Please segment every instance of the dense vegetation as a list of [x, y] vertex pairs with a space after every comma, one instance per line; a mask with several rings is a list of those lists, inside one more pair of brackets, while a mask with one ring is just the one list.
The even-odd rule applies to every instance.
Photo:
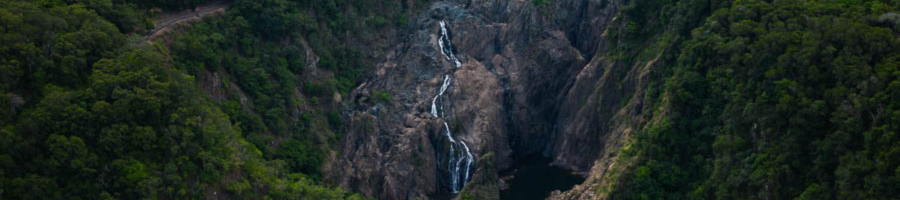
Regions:
[[[223, 195], [234, 198], [288, 199], [321, 199], [362, 198], [341, 189], [322, 186], [321, 164], [333, 152], [329, 146], [341, 137], [342, 119], [338, 103], [369, 69], [360, 47], [386, 29], [405, 26], [410, 8], [396, 1], [358, 0], [235, 0], [226, 15], [210, 18], [179, 32], [171, 41], [151, 45], [141, 40], [143, 32], [153, 26], [148, 8], [188, 9], [210, 0], [173, 1], [103, 0], [0, 0], [0, 199], [184, 199]], [[661, 57], [647, 96], [655, 101], [661, 120], [641, 130], [623, 155], [636, 161], [614, 188], [613, 199], [892, 199], [900, 195], [900, 95], [900, 0], [632, 0], [623, 9], [618, 30], [611, 30], [613, 50], [607, 53], [629, 64]], [[198, 87], [209, 74], [216, 74], [225, 99], [214, 99]], [[373, 101], [391, 102], [386, 92], [375, 90]], [[550, 7], [550, 0], [531, 0], [532, 6]]]
[[[391, 18], [394, 25], [404, 25], [405, 16], [400, 5], [393, 1], [380, 4], [373, 0], [363, 1], [332, 1], [328, 0], [308, 1], [260, 0], [260, 1], [236, 1], [228, 15], [210, 19], [195, 25], [177, 37], [171, 48], [175, 66], [188, 74], [201, 76], [205, 71], [229, 74], [220, 81], [237, 83], [228, 87], [239, 87], [252, 101], [243, 103], [240, 94], [232, 92], [220, 106], [227, 113], [234, 124], [239, 124], [249, 142], [262, 149], [265, 159], [284, 161], [292, 172], [301, 172], [318, 179], [321, 165], [327, 152], [327, 143], [338, 141], [343, 120], [333, 103], [336, 95], [345, 97], [351, 88], [358, 84], [362, 70], [366, 70], [358, 47], [348, 41], [371, 39], [374, 31], [385, 25], [380, 20]], [[331, 73], [316, 79], [305, 79], [310, 71]], [[302, 45], [305, 40], [314, 52], [307, 52]], [[318, 62], [312, 58], [311, 54], [318, 55]], [[306, 66], [318, 66], [312, 70]]]
[[[663, 89], [655, 95], [666, 114], [660, 123], [652, 124], [637, 135], [626, 155], [637, 159], [634, 167], [613, 192], [613, 197], [627, 199], [891, 199], [900, 196], [900, 139], [897, 133], [900, 123], [900, 19], [900, 1], [815, 0], [801, 1], [788, 0], [690, 1], [657, 0], [653, 1], [633, 1], [625, 10], [624, 30], [619, 32], [618, 49], [632, 54], [642, 47], [636, 42], [649, 38], [663, 44], [662, 71], [657, 76], [666, 78], [656, 84]], [[623, 56], [630, 61], [642, 59]]]
[[[124, 5], [134, 5], [145, 8], [160, 8], [169, 10], [190, 9], [195, 7], [204, 3], [210, 2], [213, 0], [155, 0], [151, 1], [141, 0], [113, 0], [111, 1], [113, 4]], [[94, 0], [101, 2], [107, 2], [109, 5], [109, 0], [104, 1], [100, 0]]]
[[[160, 198], [180, 199], [219, 195], [235, 198], [318, 199], [361, 198], [340, 189], [331, 189], [320, 186], [318, 171], [327, 147], [314, 131], [338, 132], [340, 118], [323, 111], [292, 115], [289, 108], [301, 104], [302, 99], [292, 98], [292, 92], [301, 81], [303, 59], [296, 44], [278, 42], [283, 40], [296, 41], [301, 29], [279, 30], [263, 30], [264, 24], [283, 23], [289, 28], [295, 23], [308, 22], [295, 2], [279, 0], [257, 0], [239, 1], [226, 16], [201, 24], [173, 43], [170, 51], [163, 45], [149, 46], [136, 31], [145, 30], [149, 24], [146, 7], [175, 8], [189, 7], [196, 2], [178, 1], [163, 1], [140, 5], [124, 1], [0, 1], [0, 108], [0, 199], [129, 199]], [[234, 96], [223, 102], [211, 101], [198, 86], [197, 79], [205, 69], [215, 70], [221, 67], [233, 74], [256, 107], [248, 110]], [[346, 91], [355, 81], [359, 59], [348, 48], [322, 49], [323, 58], [338, 60], [324, 66], [335, 73], [338, 81], [348, 80], [332, 89]], [[308, 128], [318, 119], [328, 124], [321, 129]], [[280, 148], [267, 144], [273, 138], [284, 138]]]

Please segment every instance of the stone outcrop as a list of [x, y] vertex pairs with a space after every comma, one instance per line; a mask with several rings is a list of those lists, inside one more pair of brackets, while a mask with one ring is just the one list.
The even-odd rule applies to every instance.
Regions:
[[[497, 172], [513, 167], [518, 159], [528, 156], [541, 154], [553, 159], [552, 164], [574, 171], [584, 176], [600, 177], [612, 163], [618, 148], [633, 129], [649, 119], [643, 93], [653, 62], [627, 66], [605, 56], [608, 46], [606, 30], [621, 27], [609, 27], [623, 2], [616, 0], [558, 0], [549, 5], [537, 5], [523, 0], [457, 0], [434, 2], [410, 19], [409, 26], [395, 37], [389, 39], [392, 47], [372, 53], [378, 65], [370, 77], [349, 95], [350, 106], [343, 112], [349, 124], [335, 156], [324, 166], [327, 182], [379, 199], [426, 199], [450, 192], [447, 181], [439, 174], [446, 173], [440, 166], [449, 142], [443, 131], [445, 121], [456, 140], [464, 141], [478, 159], [470, 185], [463, 191], [478, 191], [479, 197], [497, 197], [499, 181]], [[430, 114], [432, 100], [442, 86], [444, 73], [455, 77], [446, 94], [448, 100], [442, 105], [449, 115], [439, 118]], [[439, 47], [440, 21], [446, 22], [454, 52], [461, 64], [458, 69], [455, 63], [445, 58]], [[587, 198], [591, 196], [557, 193], [554, 197]], [[374, 96], [385, 92], [391, 97], [389, 102]], [[581, 192], [590, 192], [588, 186], [579, 186]]]

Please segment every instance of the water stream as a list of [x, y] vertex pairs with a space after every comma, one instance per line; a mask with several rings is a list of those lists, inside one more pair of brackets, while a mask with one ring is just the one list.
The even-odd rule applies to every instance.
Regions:
[[453, 50], [450, 36], [447, 31], [445, 22], [441, 20], [440, 24], [441, 32], [441, 36], [439, 40], [440, 51], [449, 61], [454, 62], [455, 66], [458, 68], [462, 65], [453, 52]]
[[[444, 119], [443, 127], [445, 136], [449, 139], [449, 145], [450, 149], [446, 166], [449, 173], [449, 189], [454, 194], [458, 193], [464, 187], [471, 177], [470, 176], [471, 168], [474, 163], [474, 157], [471, 153], [467, 145], [464, 141], [454, 139], [452, 132], [448, 123], [449, 119], [445, 110], [444, 105], [449, 98], [442, 98], [444, 94], [453, 82], [453, 73], [452, 71], [444, 76], [442, 84], [436, 95], [432, 100], [431, 109], [431, 115]], [[462, 65], [453, 52], [450, 35], [446, 28], [446, 23], [442, 20], [440, 23], [441, 32], [441, 36], [438, 43], [441, 54], [449, 61], [455, 64], [457, 69]], [[442, 163], [438, 163], [440, 168]]]
[[[438, 108], [436, 104], [437, 101], [443, 94], [449, 86], [452, 81], [452, 77], [448, 74], [449, 75], [445, 75], [442, 86], [441, 86], [438, 94], [433, 98], [431, 106], [431, 114], [435, 117], [443, 117], [443, 115], [439, 116], [439, 112]], [[441, 104], [440, 111], [444, 110], [443, 108], [443, 104]]]
[[[449, 142], [449, 151], [438, 151], [438, 168], [440, 172], [437, 180], [441, 180], [441, 184], [447, 187], [451, 193], [437, 194], [431, 198], [440, 199], [451, 199], [463, 189], [471, 178], [474, 158], [467, 144], [460, 139], [454, 138], [450, 125], [451, 113], [446, 111], [444, 105], [449, 103], [450, 98], [444, 94], [453, 86], [455, 69], [443, 75], [442, 83], [436, 94], [432, 99], [430, 113], [435, 117], [444, 119], [442, 130]], [[515, 177], [509, 181], [509, 189], [501, 191], [501, 199], [545, 199], [553, 190], [560, 190], [564, 191], [570, 189], [576, 184], [581, 183], [584, 179], [565, 170], [549, 166], [550, 160], [539, 156], [519, 161], [514, 169], [504, 173]], [[457, 69], [462, 65], [454, 53], [451, 41], [451, 33], [447, 30], [447, 25], [444, 21], [440, 21], [440, 37], [438, 41], [439, 49], [444, 58], [455, 65]]]

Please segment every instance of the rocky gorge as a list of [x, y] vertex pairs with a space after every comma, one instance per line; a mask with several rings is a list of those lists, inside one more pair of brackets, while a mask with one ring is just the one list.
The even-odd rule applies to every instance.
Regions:
[[2, 0], [0, 8], [0, 105], [0, 150], [0, 199], [472, 199], [784, 199], [807, 200], [860, 199], [898, 199], [900, 189], [900, 110], [900, 0], [290, 0], [185, 0], [173, 1], [103, 0]]
[[[389, 40], [391, 45], [383, 54], [374, 56], [376, 61], [375, 73], [349, 95], [353, 105], [343, 111], [349, 125], [337, 151], [324, 168], [327, 182], [379, 199], [423, 199], [462, 192], [480, 199], [498, 199], [503, 180], [497, 178], [500, 171], [512, 169], [525, 158], [539, 156], [550, 158], [552, 165], [568, 170], [583, 177], [599, 177], [612, 165], [615, 155], [632, 129], [650, 119], [643, 96], [653, 62], [628, 65], [607, 56], [610, 50], [608, 30], [624, 28], [614, 21], [623, 2], [614, 0], [563, 0], [541, 5], [525, 1], [478, 0], [434, 1], [423, 11], [412, 17], [408, 27]], [[381, 92], [389, 94], [391, 101], [375, 101], [374, 94]], [[569, 196], [591, 195], [580, 192]]]

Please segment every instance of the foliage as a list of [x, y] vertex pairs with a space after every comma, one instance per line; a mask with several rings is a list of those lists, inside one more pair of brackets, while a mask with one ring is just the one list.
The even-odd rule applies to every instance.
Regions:
[[[232, 123], [239, 124], [251, 143], [265, 151], [265, 158], [275, 161], [285, 161], [292, 172], [309, 174], [316, 181], [327, 144], [337, 140], [343, 125], [342, 117], [331, 104], [321, 102], [330, 101], [336, 91], [344, 95], [357, 84], [362, 65], [361, 52], [346, 41], [359, 39], [345, 33], [351, 32], [365, 34], [362, 30], [386, 26], [374, 23], [360, 24], [358, 19], [379, 19], [397, 18], [391, 10], [400, 9], [400, 5], [393, 1], [379, 4], [372, 0], [358, 1], [312, 0], [296, 1], [278, 0], [235, 1], [227, 15], [208, 19], [201, 23], [193, 25], [190, 29], [176, 38], [171, 47], [174, 66], [186, 73], [201, 77], [205, 71], [224, 71], [247, 97], [239, 103], [236, 94], [230, 94], [230, 100], [220, 104], [230, 117]], [[312, 80], [301, 79], [308, 70], [325, 71], [333, 75], [329, 78]], [[308, 41], [312, 51], [307, 50], [304, 43]], [[316, 65], [320, 69], [307, 69]], [[283, 142], [275, 138], [288, 138]], [[303, 96], [295, 92], [302, 91]], [[308, 108], [313, 105], [320, 108]], [[300, 104], [309, 101], [308, 105]]]
[[[201, 4], [206, 3], [213, 0], [155, 0], [151, 1], [141, 0], [111, 0], [117, 4], [135, 4], [145, 8], [152, 8], [156, 7], [171, 10], [186, 9], [190, 9], [195, 7]], [[107, 0], [106, 2], [111, 2]]]
[[390, 104], [392, 100], [390, 95], [389, 92], [382, 90], [374, 90], [373, 93], [372, 97], [375, 102], [378, 102], [386, 104]]
[[[361, 52], [356, 41], [371, 40], [371, 31], [405, 23], [406, 17], [398, 1], [379, 2], [372, 0], [353, 1], [329, 0], [250, 0], [234, 2], [227, 15], [207, 19], [193, 26], [187, 31], [177, 36], [171, 47], [173, 65], [182, 72], [199, 77], [211, 72], [219, 73], [235, 84], [228, 84], [247, 96], [228, 91], [227, 100], [219, 104], [233, 124], [239, 125], [248, 142], [260, 150], [265, 163], [280, 163], [287, 174], [301, 174], [309, 180], [315, 182], [321, 179], [321, 167], [330, 144], [334, 144], [341, 136], [343, 118], [332, 103], [335, 92], [344, 96], [359, 83], [360, 74], [365, 70]], [[259, 187], [251, 181], [246, 184], [241, 182], [231, 184], [228, 189], [241, 194], [254, 193], [250, 186]], [[308, 80], [310, 71], [316, 78]], [[274, 198], [279, 195], [270, 193]]]
[[[221, 178], [222, 174], [235, 166], [230, 160], [234, 153], [228, 147], [237, 135], [222, 113], [200, 100], [186, 83], [185, 77], [166, 72], [161, 66], [161, 56], [151, 52], [136, 50], [126, 52], [113, 59], [102, 59], [93, 64], [93, 72], [84, 88], [66, 91], [60, 88], [45, 88], [46, 95], [33, 110], [23, 113], [11, 135], [5, 135], [4, 140], [24, 141], [23, 147], [4, 149], [4, 155], [9, 155], [17, 164], [5, 169], [7, 178], [13, 183], [7, 186], [11, 199], [45, 198], [31, 195], [38, 195], [59, 193], [61, 198], [98, 198], [102, 196], [133, 199], [159, 195], [187, 197], [193, 195], [185, 181], [201, 184], [212, 184]], [[34, 187], [27, 184], [33, 180], [43, 180], [47, 190], [24, 192]], [[168, 176], [148, 176], [164, 172], [174, 173]]]
[[[673, 59], [663, 94], [669, 98], [664, 107], [670, 111], [662, 122], [651, 125], [636, 136], [635, 148], [640, 162], [613, 195], [619, 198], [644, 199], [793, 199], [891, 199], [899, 195], [900, 177], [896, 170], [900, 164], [900, 138], [896, 137], [899, 101], [896, 94], [900, 85], [900, 40], [897, 36], [900, 29], [881, 17], [897, 11], [900, 5], [895, 1], [767, 1], [746, 0], [727, 3], [711, 1], [700, 9], [691, 9], [694, 1], [634, 2], [627, 15], [642, 31], [633, 32], [648, 34], [658, 32], [654, 23], [684, 25], [679, 20], [709, 14], [704, 23], [692, 31], [685, 32], [683, 27], [662, 29], [682, 35], [686, 40], [672, 45], [679, 55]], [[658, 13], [659, 19], [646, 13]]]
[[[268, 121], [285, 116], [287, 106], [296, 101], [286, 101], [296, 81], [294, 75], [303, 63], [298, 48], [265, 46], [256, 50], [247, 45], [238, 52], [221, 50], [254, 43], [255, 36], [229, 43], [223, 40], [253, 34], [248, 24], [236, 16], [230, 30], [221, 33], [191, 32], [187, 39], [175, 43], [171, 55], [152, 51], [144, 44], [126, 44], [126, 36], [118, 30], [139, 26], [145, 19], [134, 4], [124, 1], [0, 1], [0, 82], [0, 106], [9, 106], [0, 115], [0, 199], [199, 199], [220, 188], [239, 198], [286, 199], [362, 199], [343, 190], [319, 186], [316, 175], [324, 157], [324, 150], [315, 146], [308, 134], [298, 134], [279, 148], [247, 141], [266, 141], [265, 137], [244, 134], [287, 129], [294, 126], [281, 121]], [[251, 92], [257, 105], [269, 105], [259, 114], [246, 110], [242, 98], [231, 97], [218, 105], [211, 102], [195, 84], [195, 78], [208, 66], [221, 66], [225, 63], [235, 63], [226, 67], [239, 75], [241, 87], [256, 86]], [[257, 147], [267, 150], [266, 156]]]
[[41, 95], [33, 92], [40, 90], [46, 84], [65, 85], [83, 84], [91, 71], [91, 64], [103, 58], [113, 56], [126, 39], [118, 31], [114, 25], [106, 21], [91, 10], [80, 4], [56, 6], [49, 10], [35, 4], [16, 1], [2, 1], [0, 5], [0, 19], [3, 44], [0, 48], [0, 54], [4, 55], [0, 61], [2, 83], [0, 83], [0, 90], [6, 91], [13, 90], [32, 93], [26, 95]]
[[539, 7], [549, 6], [552, 2], [549, 1], [551, 0], [531, 0], [531, 2], [534, 6]]

